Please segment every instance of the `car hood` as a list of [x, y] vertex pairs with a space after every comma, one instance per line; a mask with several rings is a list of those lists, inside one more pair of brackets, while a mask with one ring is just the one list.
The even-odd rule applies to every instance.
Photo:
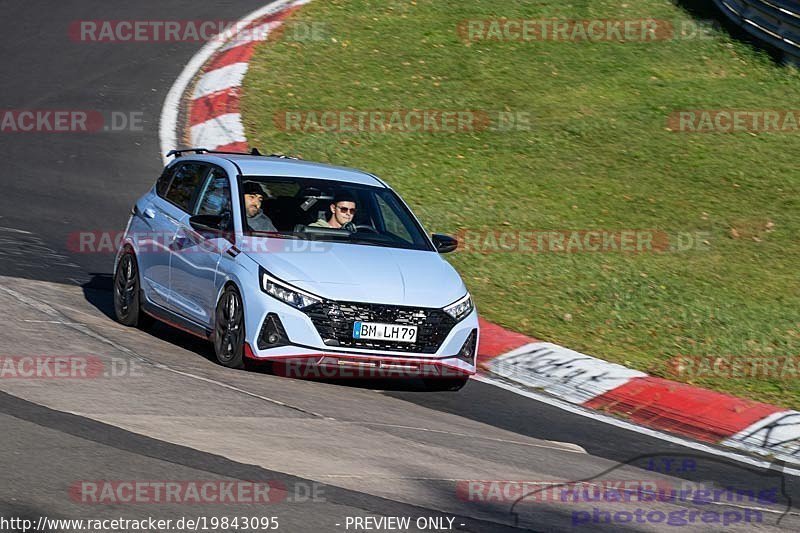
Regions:
[[466, 287], [455, 269], [435, 252], [391, 248], [356, 244], [258, 238], [269, 241], [265, 251], [246, 253], [254, 260], [276, 277], [303, 289], [327, 299], [425, 307], [442, 307], [455, 301], [466, 293]]

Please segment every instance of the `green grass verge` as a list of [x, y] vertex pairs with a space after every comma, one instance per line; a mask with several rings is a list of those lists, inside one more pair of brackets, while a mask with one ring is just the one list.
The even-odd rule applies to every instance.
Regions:
[[[325, 41], [275, 41], [259, 48], [245, 80], [243, 114], [251, 145], [371, 171], [387, 180], [406, 199], [429, 230], [453, 233], [463, 230], [538, 230], [651, 228], [666, 232], [708, 232], [706, 249], [672, 253], [458, 253], [447, 256], [468, 283], [483, 316], [503, 326], [671, 379], [668, 361], [677, 355], [800, 356], [800, 176], [797, 169], [800, 136], [786, 133], [685, 134], [667, 130], [666, 116], [677, 109], [762, 108], [793, 109], [800, 101], [800, 76], [796, 70], [775, 65], [767, 56], [715, 30], [706, 39], [635, 42], [462, 42], [455, 29], [461, 20], [479, 18], [637, 19], [651, 17], [688, 22], [690, 16], [667, 0], [643, 0], [631, 3], [494, 0], [330, 0], [313, 2], [295, 15], [295, 20], [324, 22]], [[530, 131], [483, 131], [466, 134], [394, 133], [287, 133], [275, 127], [274, 115], [285, 110], [351, 109], [465, 109], [527, 111], [534, 119]], [[790, 375], [784, 379], [683, 377], [684, 381], [790, 407], [800, 408], [800, 381]]]

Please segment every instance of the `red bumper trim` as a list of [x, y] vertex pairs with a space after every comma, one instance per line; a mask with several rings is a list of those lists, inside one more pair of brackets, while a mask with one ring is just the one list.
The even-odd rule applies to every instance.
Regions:
[[[435, 377], [457, 377], [474, 375], [475, 371], [470, 371], [444, 362], [440, 359], [428, 359], [418, 358], [414, 359], [377, 355], [347, 354], [322, 352], [307, 354], [293, 354], [263, 357], [256, 357], [249, 344], [245, 343], [244, 354], [247, 358], [259, 361], [271, 361], [283, 365], [288, 368], [294, 365], [298, 368], [308, 366], [340, 370], [358, 368], [361, 372], [360, 377], [401, 377], [405, 375], [411, 377], [415, 375]], [[376, 363], [370, 366], [366, 363]]]

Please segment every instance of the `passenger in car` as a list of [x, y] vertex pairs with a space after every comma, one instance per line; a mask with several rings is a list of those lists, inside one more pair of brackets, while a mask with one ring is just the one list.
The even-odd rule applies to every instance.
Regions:
[[355, 199], [352, 195], [345, 193], [337, 194], [330, 206], [331, 213], [327, 219], [321, 218], [309, 226], [314, 227], [342, 228], [352, 232], [355, 231], [353, 221], [356, 211], [356, 203]]
[[268, 196], [257, 182], [244, 182], [244, 188], [243, 196], [245, 204], [246, 214], [246, 221], [251, 230], [267, 232], [276, 232], [277, 230], [272, 221], [269, 217], [265, 215], [261, 208], [264, 198]]

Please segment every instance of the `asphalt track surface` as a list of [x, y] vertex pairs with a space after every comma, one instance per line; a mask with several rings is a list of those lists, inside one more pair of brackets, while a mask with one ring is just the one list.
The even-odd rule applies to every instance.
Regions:
[[[1, 2], [0, 35], [4, 52], [0, 75], [1, 109], [71, 109], [143, 113], [143, 130], [76, 134], [34, 133], [0, 134], [4, 159], [0, 182], [0, 286], [15, 292], [0, 293], [0, 313], [11, 326], [0, 335], [2, 354], [97, 353], [127, 358], [144, 353], [152, 372], [133, 382], [83, 382], [78, 386], [0, 380], [0, 516], [68, 518], [126, 516], [222, 515], [253, 514], [252, 508], [212, 506], [89, 506], [72, 501], [64, 488], [81, 479], [279, 479], [288, 486], [316, 482], [325, 484], [325, 501], [277, 503], [266, 512], [280, 516], [283, 531], [345, 531], [337, 525], [348, 516], [439, 516], [441, 510], [472, 531], [512, 530], [514, 510], [508, 502], [492, 505], [458, 500], [454, 486], [458, 479], [526, 480], [616, 478], [645, 479], [646, 471], [639, 469], [651, 454], [695, 460], [696, 468], [662, 473], [674, 479], [742, 487], [781, 483], [781, 503], [798, 494], [796, 478], [754, 469], [570, 413], [474, 380], [459, 393], [422, 393], [403, 389], [377, 391], [375, 383], [316, 383], [280, 378], [261, 372], [232, 372], [211, 363], [208, 346], [160, 324], [145, 332], [126, 330], [111, 320], [109, 283], [112, 255], [74, 253], [66, 243], [76, 231], [122, 231], [132, 203], [159, 175], [158, 119], [166, 92], [201, 43], [80, 43], [68, 39], [69, 23], [80, 19], [190, 19], [235, 20], [264, 4], [263, 0], [138, 2], [13, 0]], [[545, 531], [572, 531], [571, 507], [528, 510], [517, 527]], [[273, 440], [274, 454], [266, 453], [247, 429], [254, 418], [286, 439]], [[674, 530], [672, 526], [616, 523], [580, 527], [613, 531]], [[220, 385], [212, 391], [205, 382], [171, 375], [182, 369]], [[243, 400], [241, 391], [278, 398], [277, 403]], [[356, 440], [366, 444], [360, 461], [346, 452]], [[309, 426], [306, 420], [335, 420], [335, 430]], [[796, 509], [777, 527], [796, 530]], [[44, 302], [67, 318], [55, 320], [37, 302]], [[113, 340], [115, 349], [103, 351], [98, 338]], [[759, 527], [770, 529], [777, 519], [770, 514]], [[720, 530], [724, 528], [706, 525], [695, 530]], [[353, 428], [372, 428], [363, 435]]]

